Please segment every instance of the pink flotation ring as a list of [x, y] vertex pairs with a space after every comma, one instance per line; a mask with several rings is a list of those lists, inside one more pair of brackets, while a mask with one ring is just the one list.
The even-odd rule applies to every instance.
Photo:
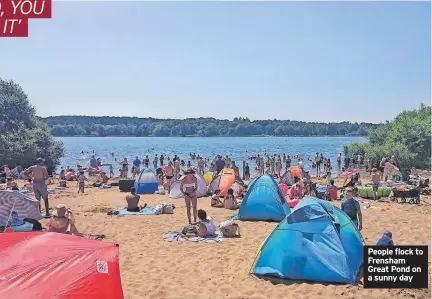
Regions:
[[297, 199], [291, 199], [293, 200], [287, 199], [287, 202], [290, 208], [294, 208], [299, 202], [301, 199], [299, 198], [295, 198]]
[[286, 196], [288, 192], [289, 188], [287, 185], [282, 183], [283, 184], [279, 184], [279, 187], [282, 192], [283, 195]]

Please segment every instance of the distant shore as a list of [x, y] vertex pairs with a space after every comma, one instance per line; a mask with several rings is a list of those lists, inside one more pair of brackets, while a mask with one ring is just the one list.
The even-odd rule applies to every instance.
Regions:
[[301, 136], [280, 136], [262, 135], [258, 135], [236, 136], [198, 136], [194, 135], [188, 136], [139, 136], [117, 135], [100, 136], [94, 135], [85, 135], [63, 136], [58, 136], [54, 135], [54, 137], [67, 138], [72, 137], [70, 138], [79, 137], [85, 137], [100, 138], [113, 137], [117, 138], [118, 137], [144, 138], [272, 138], [270, 137], [279, 138], [302, 138], [309, 137], [313, 138], [318, 137], [367, 137], [364, 135], [331, 135]]

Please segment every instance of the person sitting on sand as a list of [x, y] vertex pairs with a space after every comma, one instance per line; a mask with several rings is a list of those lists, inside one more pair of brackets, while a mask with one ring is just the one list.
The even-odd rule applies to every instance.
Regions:
[[212, 196], [211, 201], [211, 206], [213, 207], [220, 208], [224, 207], [224, 203], [221, 201], [220, 196], [220, 191], [221, 190], [217, 189]]
[[74, 181], [75, 179], [75, 171], [73, 169], [69, 169], [66, 173], [65, 175], [65, 179], [68, 181]]
[[207, 217], [207, 215], [205, 211], [201, 209], [199, 209], [197, 214], [200, 221], [199, 224], [197, 235], [204, 238], [207, 237], [214, 236], [216, 232], [216, 225], [214, 221], [211, 217]]
[[338, 189], [335, 185], [335, 183], [334, 179], [331, 179], [329, 185], [327, 185], [327, 191], [326, 189], [327, 199], [330, 200], [335, 200], [337, 199]]
[[81, 235], [75, 225], [75, 220], [73, 214], [71, 210], [66, 208], [65, 204], [58, 204], [56, 210], [51, 214], [53, 215], [47, 223], [46, 225], [51, 233], [52, 232], [68, 234], [79, 236]]
[[305, 177], [303, 180], [304, 184], [304, 189], [303, 196], [307, 196], [305, 195], [316, 197], [315, 184], [312, 182], [306, 182], [306, 181]]
[[372, 168], [371, 173], [371, 177], [373, 192], [373, 200], [377, 200], [378, 198], [377, 194], [379, 186], [379, 184], [381, 176], [378, 172], [376, 168]]
[[228, 188], [227, 194], [224, 199], [224, 207], [227, 209], [231, 210], [235, 210], [239, 208], [241, 203], [241, 200], [235, 199], [234, 194], [234, 190], [230, 188], [229, 190]]
[[362, 230], [362, 215], [360, 205], [358, 201], [353, 198], [354, 188], [350, 187], [345, 189], [345, 197], [346, 199], [342, 201], [341, 206], [342, 211], [346, 213], [351, 219], [351, 220], [356, 227], [360, 230]]
[[295, 199], [302, 198], [303, 196], [302, 188], [300, 185], [298, 177], [295, 177], [295, 182], [293, 186], [290, 189], [288, 194], [290, 199]]
[[102, 184], [106, 184], [104, 185], [108, 184], [109, 179], [106, 173], [106, 172], [103, 171], [102, 173], [101, 171], [100, 178], [102, 182]]
[[241, 189], [241, 193], [240, 191], [238, 196], [239, 197], [237, 197], [240, 202], [242, 202], [244, 198], [247, 193], [248, 189], [248, 185], [244, 184]]
[[136, 194], [136, 189], [133, 187], [132, 187], [129, 194], [127, 194], [125, 198], [127, 202], [127, 211], [132, 212], [139, 212], [144, 208], [148, 205], [146, 203], [143, 207], [139, 207], [138, 205], [140, 198], [140, 196]]
[[392, 239], [392, 233], [389, 231], [385, 231], [383, 235], [378, 241], [376, 245], [377, 246], [394, 246], [394, 243]]

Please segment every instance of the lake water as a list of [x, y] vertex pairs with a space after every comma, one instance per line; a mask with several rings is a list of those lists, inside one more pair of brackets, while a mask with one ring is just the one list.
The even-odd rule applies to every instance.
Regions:
[[[343, 152], [343, 147], [353, 142], [364, 142], [366, 138], [360, 137], [253, 137], [231, 138], [222, 137], [204, 138], [194, 138], [172, 137], [168, 138], [158, 137], [58, 137], [57, 139], [63, 142], [65, 147], [65, 155], [62, 159], [61, 166], [66, 167], [74, 167], [78, 163], [87, 167], [93, 151], [101, 159], [102, 163], [111, 163], [115, 166], [114, 170], [118, 170], [120, 161], [125, 157], [130, 161], [134, 160], [136, 156], [143, 157], [148, 154], [151, 162], [155, 154], [167, 156], [171, 158], [176, 154], [187, 163], [190, 152], [198, 154], [204, 157], [211, 158], [217, 153], [223, 155], [229, 155], [241, 169], [243, 159], [247, 161], [252, 154], [262, 154], [266, 152], [270, 154], [285, 154], [289, 155], [300, 154], [304, 159], [304, 166], [307, 170], [311, 165], [306, 158], [312, 158], [316, 152], [322, 153], [326, 157], [331, 159], [333, 168], [336, 164], [336, 159], [339, 152]], [[250, 161], [251, 171], [255, 164]], [[111, 153], [116, 154], [112, 158]]]

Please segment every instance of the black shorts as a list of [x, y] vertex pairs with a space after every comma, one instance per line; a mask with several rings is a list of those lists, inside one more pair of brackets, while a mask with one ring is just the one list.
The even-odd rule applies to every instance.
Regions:
[[167, 179], [169, 180], [173, 178], [173, 176], [166, 176], [166, 180]]
[[140, 212], [140, 211], [139, 207], [134, 208], [136, 209], [127, 209], [127, 211], [132, 212]]

